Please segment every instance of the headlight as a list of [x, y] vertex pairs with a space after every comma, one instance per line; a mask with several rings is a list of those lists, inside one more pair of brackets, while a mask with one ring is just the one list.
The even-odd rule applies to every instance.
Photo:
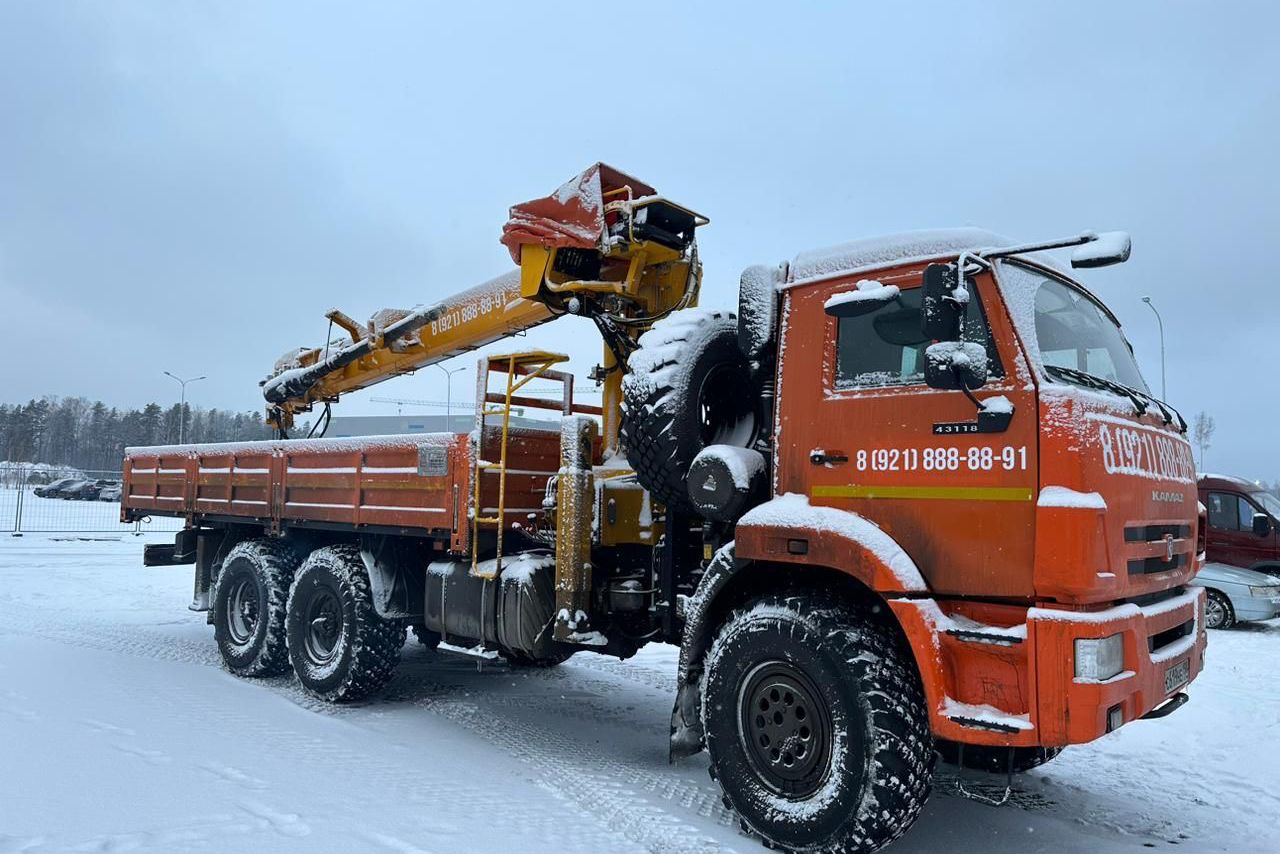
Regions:
[[1118, 633], [1103, 639], [1078, 639], [1074, 641], [1075, 659], [1075, 679], [1091, 681], [1105, 681], [1119, 674], [1124, 669], [1123, 652], [1123, 635]]
[[1248, 588], [1251, 596], [1267, 598], [1280, 595], [1280, 585], [1267, 585], [1265, 586], [1251, 586]]

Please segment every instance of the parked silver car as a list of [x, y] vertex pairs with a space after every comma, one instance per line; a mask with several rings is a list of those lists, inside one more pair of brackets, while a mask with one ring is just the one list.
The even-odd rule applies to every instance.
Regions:
[[1237, 623], [1268, 620], [1280, 615], [1280, 578], [1252, 570], [1218, 563], [1206, 563], [1191, 583], [1207, 589], [1206, 624], [1208, 628], [1229, 628]]

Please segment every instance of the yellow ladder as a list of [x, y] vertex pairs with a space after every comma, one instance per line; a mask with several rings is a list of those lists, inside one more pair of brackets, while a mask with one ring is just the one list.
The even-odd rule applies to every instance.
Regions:
[[[472, 558], [471, 575], [488, 579], [495, 578], [501, 570], [505, 513], [509, 429], [512, 405], [560, 410], [566, 416], [574, 410], [572, 398], [573, 375], [551, 369], [553, 365], [568, 361], [567, 355], [542, 351], [529, 351], [517, 353], [484, 357], [480, 359], [477, 384], [477, 443], [474, 456], [471, 548]], [[565, 388], [562, 402], [519, 396], [515, 393], [537, 377], [561, 382]], [[501, 433], [498, 462], [492, 462], [483, 458], [486, 421], [489, 416], [501, 416]], [[484, 516], [481, 495], [482, 475], [488, 471], [497, 471], [499, 480], [496, 515]], [[478, 546], [480, 530], [485, 524], [496, 528], [495, 558], [491, 565], [480, 566]], [[490, 372], [500, 372], [506, 374], [505, 393], [489, 392]]]

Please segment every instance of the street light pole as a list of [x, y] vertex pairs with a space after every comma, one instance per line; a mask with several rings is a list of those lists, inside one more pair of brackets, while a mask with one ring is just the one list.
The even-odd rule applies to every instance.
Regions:
[[1152, 310], [1156, 317], [1158, 322], [1160, 339], [1161, 359], [1161, 399], [1166, 402], [1167, 400], [1165, 361], [1165, 337], [1162, 319], [1160, 314], [1153, 304], [1150, 296], [1143, 296], [1142, 300]]
[[186, 384], [205, 379], [208, 377], [200, 376], [192, 378], [183, 379], [166, 370], [162, 372], [180, 384], [181, 388], [179, 415], [179, 432], [178, 443], [182, 444], [184, 440], [185, 414], [185, 388]]
[[452, 432], [451, 405], [451, 381], [452, 375], [465, 370], [465, 365], [454, 369], [446, 369], [442, 363], [436, 363], [435, 367], [439, 368], [446, 375], [446, 432]]

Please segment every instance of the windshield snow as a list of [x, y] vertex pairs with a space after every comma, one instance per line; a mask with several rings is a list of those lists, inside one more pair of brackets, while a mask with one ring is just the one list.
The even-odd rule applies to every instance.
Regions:
[[998, 278], [1018, 330], [1036, 362], [1056, 379], [1073, 382], [1070, 372], [1079, 372], [1104, 380], [1121, 384], [1145, 393], [1149, 391], [1122, 331], [1109, 314], [1095, 299], [1074, 285], [1034, 268], [1010, 261], [999, 263]]

